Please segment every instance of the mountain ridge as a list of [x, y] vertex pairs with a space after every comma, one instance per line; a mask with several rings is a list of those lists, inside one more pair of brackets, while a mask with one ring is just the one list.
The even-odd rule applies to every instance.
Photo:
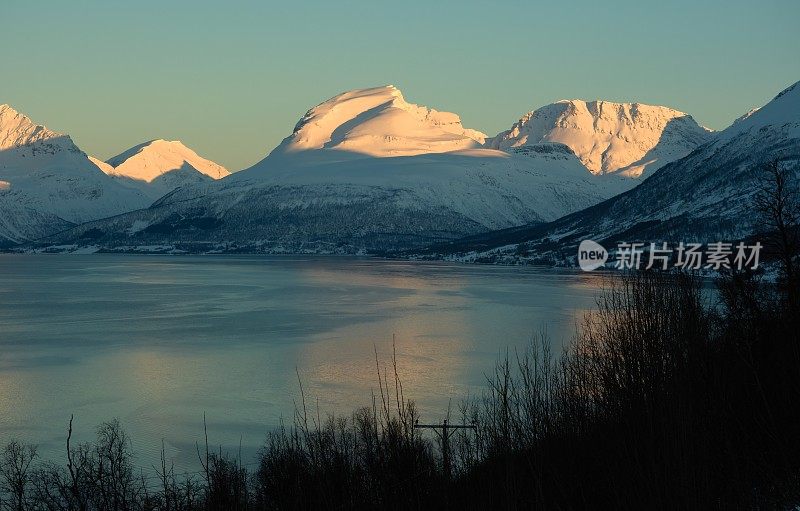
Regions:
[[[203, 179], [164, 188], [148, 207], [72, 227], [45, 240], [50, 244], [91, 243], [109, 250], [126, 250], [144, 246], [204, 246], [203, 250], [251, 250], [261, 252], [385, 253], [417, 249], [436, 243], [454, 246], [465, 236], [492, 238], [491, 231], [501, 229], [518, 234], [549, 223], [581, 229], [580, 221], [594, 226], [609, 215], [615, 218], [598, 233], [612, 235], [617, 227], [652, 226], [681, 212], [701, 211], [687, 223], [711, 227], [706, 218], [721, 207], [720, 200], [740, 200], [747, 194], [735, 193], [735, 178], [725, 179], [718, 167], [742, 163], [756, 149], [788, 143], [788, 152], [793, 151], [792, 125], [765, 131], [759, 127], [774, 125], [781, 113], [769, 104], [743, 117], [721, 133], [710, 133], [687, 114], [672, 109], [636, 103], [565, 100], [531, 111], [510, 129], [491, 138], [463, 126], [458, 115], [407, 102], [397, 87], [383, 86], [344, 92], [318, 104], [303, 115], [283, 142], [252, 167], [215, 181], [205, 174]], [[158, 140], [138, 145], [110, 160], [116, 167], [95, 160], [93, 166], [109, 174], [156, 145], [178, 143]], [[660, 212], [658, 220], [639, 207], [624, 211], [630, 196]], [[129, 172], [144, 181], [163, 172], [158, 166], [149, 176]], [[717, 226], [730, 226], [734, 219], [720, 217]], [[791, 87], [781, 94], [794, 102]], [[584, 211], [594, 211], [600, 218], [586, 218]], [[564, 218], [581, 218], [578, 223], [563, 222]], [[702, 184], [692, 190], [686, 183]]]
[[651, 173], [670, 161], [683, 157], [695, 147], [710, 140], [713, 136], [710, 131], [696, 123], [690, 115], [668, 107], [649, 105], [641, 103], [619, 103], [602, 100], [589, 101], [574, 99], [561, 100], [529, 112], [523, 116], [509, 129], [487, 140], [486, 145], [493, 148], [504, 149], [523, 146], [529, 143], [560, 142], [571, 148], [586, 167], [595, 174], [615, 173], [634, 178]]
[[143, 194], [120, 185], [106, 175], [77, 147], [69, 136], [51, 130], [34, 122], [8, 105], [1, 105], [0, 110], [0, 179], [4, 184], [0, 189], [0, 236], [8, 243], [20, 243], [65, 229], [74, 224], [114, 215], [128, 210], [146, 206], [149, 202]]
[[482, 133], [462, 127], [458, 116], [406, 102], [398, 89], [387, 86], [350, 91], [333, 97], [307, 111], [284, 142], [254, 166], [218, 181], [179, 188], [158, 200], [151, 208], [77, 228], [57, 238], [62, 242], [81, 238], [87, 230], [104, 233], [92, 242], [108, 247], [203, 243], [246, 245], [257, 251], [321, 250], [342, 253], [360, 253], [414, 246], [525, 222], [550, 220], [613, 195], [629, 186], [629, 180], [591, 175], [567, 146], [553, 143], [530, 145], [521, 150], [501, 151], [481, 147]]
[[547, 224], [526, 225], [435, 245], [422, 253], [427, 257], [436, 254], [448, 258], [510, 263], [530, 261], [548, 261], [560, 264], [574, 262], [575, 251], [581, 240], [590, 239], [612, 248], [616, 242], [709, 242], [741, 239], [758, 233], [762, 227], [752, 210], [753, 196], [759, 185], [758, 168], [766, 162], [777, 160], [795, 171], [795, 179], [800, 179], [800, 81], [782, 91], [764, 106], [750, 111], [706, 143], [698, 147], [685, 157], [667, 164], [636, 187], [589, 208], [572, 213]]

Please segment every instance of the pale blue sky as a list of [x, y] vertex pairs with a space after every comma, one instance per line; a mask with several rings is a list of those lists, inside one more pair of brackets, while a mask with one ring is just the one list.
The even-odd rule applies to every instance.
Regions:
[[279, 3], [252, 1], [37, 1], [3, 0], [0, 9], [0, 103], [8, 103], [52, 129], [69, 133], [84, 150], [104, 159], [150, 138], [180, 139], [201, 154], [237, 171], [258, 161], [284, 137], [308, 108], [344, 90], [393, 83], [401, 89], [409, 101], [460, 114], [464, 125], [494, 135], [527, 111], [562, 98], [601, 99], [661, 104], [689, 112], [701, 123], [719, 130], [752, 107], [762, 105], [782, 89], [800, 79], [800, 3], [796, 0], [737, 1], [510, 1], [506, 2], [432, 1], [284, 1]]

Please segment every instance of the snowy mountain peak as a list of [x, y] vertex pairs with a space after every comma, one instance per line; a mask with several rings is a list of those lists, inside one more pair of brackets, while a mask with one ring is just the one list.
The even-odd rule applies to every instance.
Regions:
[[684, 156], [697, 146], [710, 140], [712, 133], [700, 126], [687, 114], [670, 108], [636, 103], [618, 103], [600, 100], [588, 101], [574, 99], [559, 101], [526, 114], [509, 129], [486, 141], [487, 146], [504, 150], [544, 142], [560, 142], [571, 148], [585, 166], [595, 174], [616, 173], [631, 177], [639, 177], [646, 172], [651, 172], [669, 162]]
[[110, 159], [106, 162], [112, 169], [101, 167], [101, 170], [112, 175], [150, 183], [167, 173], [184, 170], [191, 170], [213, 179], [220, 179], [230, 174], [227, 169], [209, 160], [203, 158], [179, 141], [169, 141], [161, 139], [156, 139], [137, 145]]
[[0, 194], [0, 244], [28, 240], [67, 228], [71, 224], [105, 217], [146, 206], [149, 202], [143, 194], [122, 185], [106, 175], [74, 144], [69, 136], [55, 132], [37, 124], [7, 105], [1, 105], [0, 110]]
[[6, 103], [0, 106], [0, 150], [20, 147], [47, 140], [70, 149], [74, 146], [68, 136], [50, 130], [44, 126], [35, 123], [29, 118], [16, 110]]
[[727, 139], [747, 131], [758, 129], [768, 126], [778, 127], [790, 131], [793, 136], [800, 136], [800, 82], [797, 82], [776, 95], [772, 100], [762, 107], [754, 109], [738, 119], [720, 134], [722, 138]]
[[333, 150], [377, 157], [406, 156], [428, 153], [439, 153], [480, 147], [486, 136], [478, 131], [464, 128], [458, 115], [439, 111], [407, 102], [399, 89], [391, 85], [379, 87], [353, 90], [338, 95], [309, 110], [297, 124], [292, 134], [273, 152], [274, 156], [306, 151]]

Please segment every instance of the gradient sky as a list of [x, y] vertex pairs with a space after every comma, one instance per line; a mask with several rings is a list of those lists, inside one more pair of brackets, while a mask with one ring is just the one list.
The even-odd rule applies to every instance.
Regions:
[[35, 1], [3, 0], [0, 9], [0, 103], [8, 103], [50, 129], [69, 133], [84, 151], [105, 159], [149, 138], [180, 139], [202, 155], [237, 171], [258, 161], [285, 137], [306, 110], [341, 91], [391, 83], [399, 87], [409, 101], [460, 114], [464, 125], [492, 135], [507, 127], [527, 111], [562, 98], [602, 99], [666, 105], [692, 114], [699, 123], [718, 129], [800, 79], [800, 2], [794, 0], [739, 1], [529, 1], [490, 2], [450, 1], [226, 1]]

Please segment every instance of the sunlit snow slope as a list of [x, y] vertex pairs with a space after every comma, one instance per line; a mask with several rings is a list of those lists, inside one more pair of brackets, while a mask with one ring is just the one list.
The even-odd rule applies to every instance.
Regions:
[[8, 105], [0, 105], [0, 239], [2, 244], [15, 243], [38, 238], [64, 229], [74, 224], [106, 217], [146, 206], [150, 201], [141, 192], [128, 188], [106, 175], [73, 143], [69, 136], [55, 132], [35, 123]]
[[158, 139], [143, 143], [129, 149], [98, 166], [107, 174], [116, 178], [121, 182], [141, 191], [153, 200], [157, 199], [179, 187], [215, 180], [228, 176], [230, 172], [219, 164], [201, 157], [181, 142]]
[[696, 147], [710, 140], [714, 135], [699, 125], [687, 114], [666, 107], [632, 103], [616, 103], [605, 101], [563, 100], [529, 112], [509, 129], [486, 141], [487, 146], [499, 149], [504, 149], [545, 142], [560, 142], [571, 148], [586, 167], [592, 172], [598, 174], [614, 173], [635, 178], [650, 174], [665, 164], [685, 156]]

